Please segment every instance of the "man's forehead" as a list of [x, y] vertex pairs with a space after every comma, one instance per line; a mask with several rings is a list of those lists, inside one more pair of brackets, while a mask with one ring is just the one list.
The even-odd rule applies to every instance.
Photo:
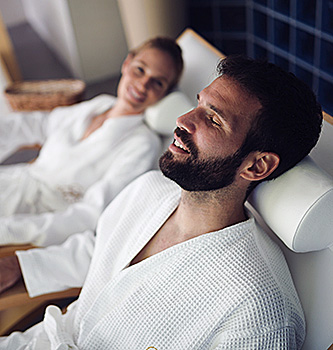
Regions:
[[251, 95], [235, 80], [226, 76], [221, 76], [217, 78], [199, 94], [199, 104], [216, 111], [225, 121], [227, 121], [230, 128], [235, 131], [244, 128], [248, 129], [261, 107], [261, 104], [257, 98]]
[[238, 81], [226, 75], [223, 75], [216, 78], [204, 89], [200, 92], [200, 96], [202, 96], [210, 100], [214, 99], [217, 103], [219, 101], [223, 103], [228, 102], [234, 104], [238, 106], [244, 102], [251, 109], [260, 109], [262, 106], [258, 98], [245, 89]]

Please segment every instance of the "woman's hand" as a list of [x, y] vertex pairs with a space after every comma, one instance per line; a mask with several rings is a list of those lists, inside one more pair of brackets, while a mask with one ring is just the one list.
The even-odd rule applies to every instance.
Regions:
[[18, 259], [16, 255], [12, 256], [5, 257], [0, 259], [0, 293], [4, 291], [12, 286], [18, 282], [22, 275]]

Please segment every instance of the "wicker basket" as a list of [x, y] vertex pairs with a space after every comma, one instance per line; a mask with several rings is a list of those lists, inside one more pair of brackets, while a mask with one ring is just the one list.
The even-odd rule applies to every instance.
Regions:
[[64, 106], [73, 104], [82, 101], [86, 86], [83, 81], [74, 79], [62, 79], [58, 80], [32, 81], [16, 82], [7, 87], [4, 93], [13, 110], [18, 111], [46, 110], [50, 110], [58, 106]]

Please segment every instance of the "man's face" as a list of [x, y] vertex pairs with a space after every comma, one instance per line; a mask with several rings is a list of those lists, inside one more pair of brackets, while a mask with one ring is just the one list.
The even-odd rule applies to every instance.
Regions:
[[169, 54], [156, 48], [147, 48], [142, 50], [135, 56], [129, 55], [123, 64], [122, 69], [122, 76], [118, 86], [118, 100], [125, 105], [128, 112], [134, 114], [141, 113], [149, 106], [155, 103], [165, 95], [171, 83], [175, 77], [174, 63]]
[[175, 139], [167, 151], [160, 159], [160, 166], [163, 173], [177, 183], [184, 189], [190, 191], [201, 191], [214, 190], [228, 186], [233, 182], [244, 157], [237, 152], [243, 143], [252, 122], [261, 106], [258, 100], [251, 96], [229, 77], [225, 76], [218, 78], [198, 95], [198, 107], [177, 119], [177, 128], [174, 135]]

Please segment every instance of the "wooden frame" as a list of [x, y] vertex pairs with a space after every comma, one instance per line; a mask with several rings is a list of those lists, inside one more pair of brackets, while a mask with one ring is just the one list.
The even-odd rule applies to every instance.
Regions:
[[[34, 298], [30, 298], [25, 288], [22, 278], [18, 283], [0, 295], [0, 335], [5, 335], [17, 329], [18, 325], [25, 321], [29, 323], [29, 316], [38, 313], [43, 313], [46, 306], [51, 303], [55, 303], [61, 300], [67, 299], [71, 301], [79, 296], [81, 288], [73, 288], [60, 292], [45, 294]], [[28, 244], [24, 245], [16, 245], [0, 246], [0, 258], [8, 256], [14, 255], [16, 250], [25, 250], [37, 248], [31, 245]]]
[[20, 70], [16, 58], [10, 37], [9, 36], [5, 25], [3, 21], [1, 13], [0, 14], [0, 54], [2, 63], [5, 67], [9, 75], [11, 81], [20, 81], [22, 78]]
[[325, 112], [323, 112], [323, 116], [324, 120], [332, 125], [333, 125], [333, 117], [327, 113]]
[[200, 42], [210, 50], [217, 55], [221, 57], [225, 57], [225, 55], [217, 49], [207, 41], [199, 35], [193, 30], [191, 28], [187, 28], [182, 32], [176, 40], [177, 41], [178, 41], [184, 36], [189, 34], [193, 36], [194, 38]]
[[45, 307], [50, 304], [62, 304], [64, 300], [68, 300], [67, 304], [77, 298], [80, 292], [81, 288], [74, 288], [61, 292], [52, 293], [33, 298], [29, 297], [22, 280], [20, 282], [10, 289], [1, 294], [0, 303], [0, 336], [8, 334], [23, 327], [23, 329], [27, 326], [31, 326], [33, 322], [31, 324], [31, 315], [35, 315], [39, 314], [41, 317], [44, 313]]
[[0, 246], [0, 258], [1, 258], [14, 255], [16, 250], [26, 250], [31, 249], [36, 247], [30, 244], [23, 244], [21, 245], [8, 245]]

